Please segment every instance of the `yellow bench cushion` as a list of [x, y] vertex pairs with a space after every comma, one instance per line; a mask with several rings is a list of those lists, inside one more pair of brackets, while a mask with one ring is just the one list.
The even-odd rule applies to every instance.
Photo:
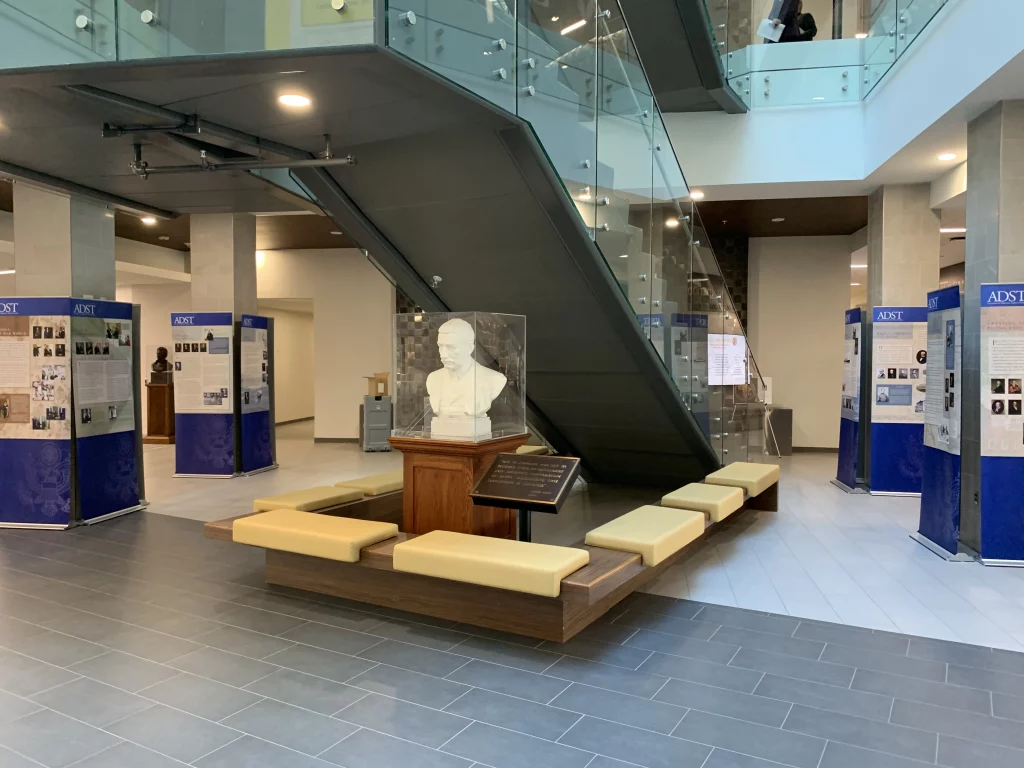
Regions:
[[383, 473], [336, 483], [336, 487], [357, 489], [367, 496], [375, 496], [403, 489], [404, 475], [402, 469], [391, 472]]
[[516, 453], [522, 455], [548, 455], [551, 451], [546, 445], [524, 445], [517, 448]]
[[742, 488], [751, 497], [759, 495], [778, 481], [780, 477], [780, 469], [778, 465], [741, 462], [736, 462], [708, 475], [703, 482], [710, 484]]
[[352, 488], [341, 488], [329, 486], [322, 486], [253, 500], [253, 512], [261, 512], [282, 509], [310, 512], [335, 506], [343, 503], [360, 500], [363, 496], [363, 491]]
[[233, 522], [232, 531], [233, 542], [345, 562], [358, 562], [362, 548], [398, 535], [398, 527], [394, 524], [332, 516], [286, 509], [280, 509], [237, 519]]
[[695, 510], [706, 514], [712, 522], [719, 522], [741, 508], [744, 501], [743, 489], [723, 486], [691, 483], [662, 497], [662, 506], [688, 510]]
[[644, 565], [651, 566], [657, 565], [702, 535], [705, 529], [705, 515], [698, 511], [677, 509], [647, 504], [587, 533], [585, 541], [588, 545], [642, 554]]
[[589, 552], [579, 549], [437, 530], [394, 545], [393, 570], [551, 597], [559, 596], [561, 579], [589, 563]]

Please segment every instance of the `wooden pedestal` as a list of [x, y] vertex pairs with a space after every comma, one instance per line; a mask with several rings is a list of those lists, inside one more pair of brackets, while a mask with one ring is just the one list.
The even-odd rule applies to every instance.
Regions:
[[516, 538], [516, 514], [514, 510], [491, 507], [474, 506], [469, 495], [476, 482], [489, 467], [499, 453], [513, 452], [528, 441], [527, 433], [475, 443], [415, 438], [393, 437], [388, 439], [393, 447], [403, 453], [404, 467], [403, 530], [407, 533], [422, 534], [437, 529], [503, 538]]
[[147, 417], [147, 436], [142, 440], [146, 444], [175, 444], [174, 397], [173, 384], [155, 384], [146, 382], [148, 400]]

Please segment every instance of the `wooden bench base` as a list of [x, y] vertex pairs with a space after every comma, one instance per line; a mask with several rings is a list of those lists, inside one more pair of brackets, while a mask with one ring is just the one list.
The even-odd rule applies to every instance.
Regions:
[[392, 567], [393, 546], [409, 536], [400, 533], [399, 537], [365, 548], [359, 563], [346, 563], [267, 549], [267, 583], [324, 594], [550, 641], [565, 642], [675, 562], [685, 550], [681, 550], [655, 567], [643, 566], [641, 555], [585, 546], [591, 555], [591, 563], [563, 579], [559, 597], [553, 598], [395, 571]]
[[743, 508], [762, 511], [778, 511], [779, 507], [779, 481], [774, 484], [757, 496], [747, 499]]
[[[383, 522], [395, 523], [402, 529], [403, 491], [399, 491], [373, 496], [365, 496], [361, 499], [316, 511], [317, 514], [322, 514]], [[232, 527], [234, 520], [256, 514], [251, 512], [246, 514], [206, 523], [204, 527], [205, 538], [232, 542]]]

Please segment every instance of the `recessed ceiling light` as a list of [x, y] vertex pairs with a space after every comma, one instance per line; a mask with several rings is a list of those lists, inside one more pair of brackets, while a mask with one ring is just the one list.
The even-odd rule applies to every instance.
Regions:
[[154, 226], [157, 222], [157, 218], [150, 216], [141, 218], [141, 223], [148, 226]]
[[867, 268], [868, 264], [851, 264], [851, 268]]
[[726, 225], [728, 220], [722, 220], [721, 223]]
[[670, 218], [665, 221], [665, 226], [669, 228], [676, 228], [680, 225], [678, 219]]
[[826, 97], [822, 96], [817, 96], [812, 98], [812, 100], [817, 101], [824, 101]]
[[171, 237], [164, 235], [158, 237], [158, 239], [162, 241], [169, 241]]
[[559, 21], [560, 17], [561, 16], [555, 16], [551, 17], [551, 22], [555, 22]]
[[952, 161], [957, 159], [957, 154], [950, 152], [938, 154], [938, 160], [945, 162]]
[[287, 107], [299, 108], [306, 107], [311, 104], [311, 99], [303, 95], [297, 94], [284, 94], [279, 97], [278, 102]]
[[851, 282], [850, 286], [860, 286], [861, 284], [862, 283], [855, 282]]
[[582, 19], [574, 23], [561, 30], [561, 35], [566, 35], [571, 32], [581, 28], [586, 25], [587, 21], [586, 19]]
[[629, 258], [629, 254], [622, 254], [621, 253], [620, 258], [627, 259]]
[[8, 269], [4, 270], [0, 270], [0, 275], [6, 275], [15, 274], [15, 269]]
[[781, 223], [785, 221], [785, 217], [776, 217], [771, 220], [774, 223]]
[[705, 195], [704, 191], [696, 190], [690, 190], [690, 196], [692, 200], [700, 200], [704, 199]]
[[339, 236], [343, 234], [341, 231], [334, 230], [329, 232], [331, 233], [329, 234]]
[[855, 39], [865, 39], [868, 37], [868, 33], [859, 33], [855, 34]]
[[965, 234], [968, 230], [964, 227], [946, 227], [944, 228], [940, 228], [940, 233], [947, 234]]

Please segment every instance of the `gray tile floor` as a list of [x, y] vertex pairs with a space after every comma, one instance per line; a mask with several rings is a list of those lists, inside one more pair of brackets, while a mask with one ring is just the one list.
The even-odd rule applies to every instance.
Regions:
[[206, 768], [472, 768], [609, 768], [636, 765], [652, 768], [875, 768], [1024, 766], [1024, 654], [651, 595], [636, 595], [568, 644], [542, 643], [363, 605], [263, 588], [261, 552], [205, 539], [198, 521], [139, 513], [92, 528], [61, 532], [0, 531], [0, 768], [168, 768], [185, 764]]

